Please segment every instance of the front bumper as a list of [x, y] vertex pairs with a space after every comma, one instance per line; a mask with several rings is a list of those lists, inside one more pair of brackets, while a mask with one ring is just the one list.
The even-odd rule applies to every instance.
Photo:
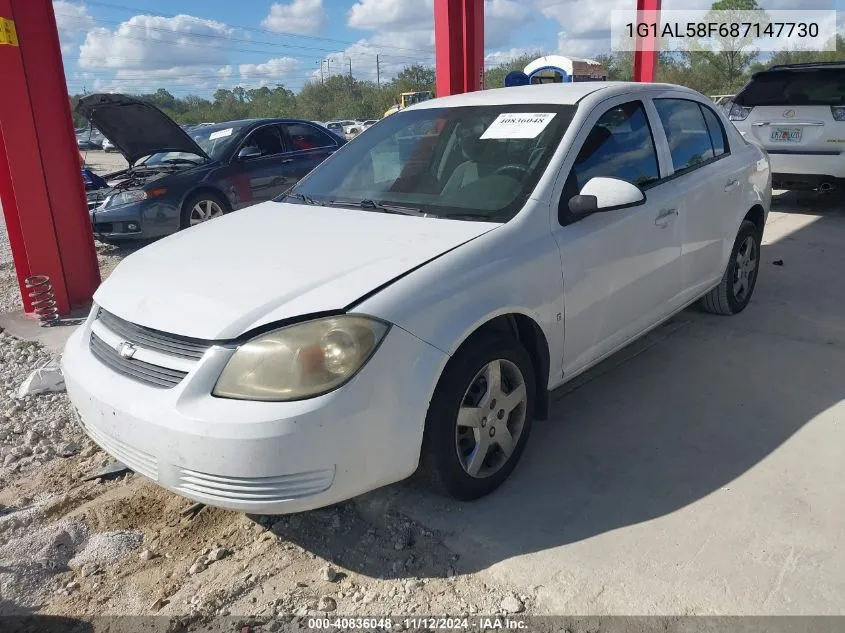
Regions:
[[193, 500], [215, 506], [252, 513], [277, 514], [303, 511], [336, 503], [409, 476], [417, 468], [426, 410], [447, 355], [398, 327], [393, 326], [375, 355], [352, 381], [327, 395], [297, 402], [275, 403], [242, 401], [212, 397], [209, 393], [234, 350], [217, 346], [210, 348], [177, 386], [167, 389], [155, 388], [118, 373], [101, 363], [90, 351], [91, 319], [68, 340], [62, 361], [68, 393], [89, 436], [107, 452], [165, 488]]
[[165, 236], [174, 233], [179, 229], [180, 219], [180, 209], [169, 203], [159, 200], [145, 200], [140, 202], [111, 209], [97, 208], [91, 212], [92, 229], [95, 236], [102, 239], [146, 239]]

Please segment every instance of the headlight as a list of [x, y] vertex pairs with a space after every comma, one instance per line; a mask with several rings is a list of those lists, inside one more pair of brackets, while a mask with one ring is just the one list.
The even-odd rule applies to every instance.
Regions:
[[729, 119], [732, 121], [742, 121], [746, 119], [749, 115], [753, 109], [753, 107], [749, 107], [741, 106], [735, 103], [731, 103], [729, 111]]
[[147, 193], [142, 190], [132, 190], [115, 194], [111, 197], [108, 203], [107, 207], [117, 207], [139, 202], [147, 198]]
[[297, 324], [261, 335], [240, 346], [225, 367], [213, 390], [215, 396], [247, 400], [278, 401], [298, 400], [316, 396], [337, 388], [352, 378], [364, 366], [388, 331], [388, 324], [367, 317], [343, 315]]
[[139, 189], [126, 191], [115, 194], [110, 198], [106, 206], [110, 208], [117, 207], [139, 202], [145, 199], [159, 197], [165, 195], [168, 190], [165, 188], [156, 188], [148, 191]]

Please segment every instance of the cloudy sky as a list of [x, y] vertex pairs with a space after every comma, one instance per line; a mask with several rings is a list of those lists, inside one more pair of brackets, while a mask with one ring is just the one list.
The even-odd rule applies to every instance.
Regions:
[[[433, 0], [283, 0], [274, 3], [263, 0], [115, 0], [100, 2], [92, 0], [54, 0], [70, 92], [101, 90], [142, 91], [165, 86], [175, 94], [208, 94], [218, 87], [241, 84], [249, 86], [282, 84], [294, 90], [321, 73], [349, 72], [350, 62], [355, 78], [376, 80], [377, 54], [382, 77], [390, 77], [408, 64], [434, 62]], [[609, 11], [635, 7], [635, 0], [485, 0], [485, 40], [487, 64], [493, 64], [536, 49], [582, 57], [608, 51], [610, 47]], [[761, 0], [764, 9], [835, 8], [845, 17], [845, 0]], [[707, 7], [712, 0], [663, 0], [664, 9]]]

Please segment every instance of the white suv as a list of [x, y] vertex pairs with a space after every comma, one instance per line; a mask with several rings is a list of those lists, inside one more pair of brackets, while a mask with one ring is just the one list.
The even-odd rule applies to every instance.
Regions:
[[845, 62], [776, 65], [766, 71], [755, 74], [747, 85], [734, 98], [729, 111], [729, 118], [746, 139], [761, 146], [769, 153], [774, 188], [791, 189], [817, 189], [824, 192], [845, 186]]

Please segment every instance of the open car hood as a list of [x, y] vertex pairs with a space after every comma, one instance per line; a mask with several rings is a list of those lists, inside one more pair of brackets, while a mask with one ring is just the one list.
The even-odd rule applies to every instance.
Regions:
[[87, 119], [108, 138], [127, 160], [131, 166], [144, 156], [160, 152], [186, 152], [209, 158], [196, 142], [178, 125], [159, 109], [152, 105], [129, 96], [118, 94], [93, 94], [80, 99], [75, 111]]

